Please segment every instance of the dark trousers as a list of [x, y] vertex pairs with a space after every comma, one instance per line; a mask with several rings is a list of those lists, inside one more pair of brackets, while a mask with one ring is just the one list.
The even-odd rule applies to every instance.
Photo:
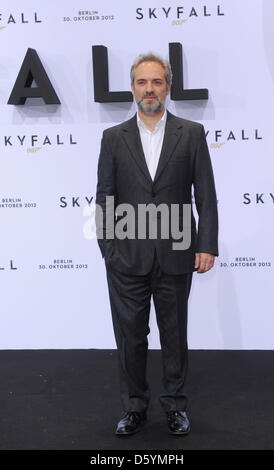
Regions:
[[118, 356], [121, 398], [124, 411], [143, 411], [147, 409], [150, 398], [149, 385], [146, 378], [148, 343], [147, 336], [150, 332], [149, 323], [150, 303], [152, 294], [154, 303], [161, 344], [163, 376], [162, 383], [163, 389], [159, 399], [164, 411], [177, 410], [185, 410], [187, 405], [187, 396], [185, 389], [188, 361], [187, 330], [187, 307], [192, 278], [192, 273], [177, 275], [170, 275], [162, 272], [155, 252], [153, 267], [147, 275], [128, 275], [106, 266], [110, 302], [114, 332], [118, 351]]

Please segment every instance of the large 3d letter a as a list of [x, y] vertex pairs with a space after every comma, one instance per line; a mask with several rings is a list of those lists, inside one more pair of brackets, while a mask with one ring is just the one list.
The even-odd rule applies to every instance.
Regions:
[[[7, 104], [20, 105], [24, 105], [27, 98], [36, 97], [43, 98], [45, 104], [60, 104], [59, 99], [40, 60], [37, 52], [33, 49], [29, 48], [26, 54], [12, 91]], [[37, 86], [38, 87], [31, 87], [34, 80]]]

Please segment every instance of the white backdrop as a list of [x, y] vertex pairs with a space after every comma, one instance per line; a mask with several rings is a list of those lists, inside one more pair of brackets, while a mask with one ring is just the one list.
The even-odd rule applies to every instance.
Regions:
[[[93, 221], [91, 199], [95, 198], [99, 147], [103, 129], [130, 118], [136, 111], [133, 103], [94, 103], [92, 45], [104, 45], [108, 48], [110, 91], [130, 91], [129, 70], [135, 57], [141, 52], [152, 50], [168, 58], [168, 44], [173, 41], [182, 43], [185, 88], [209, 88], [209, 101], [168, 101], [168, 109], [176, 115], [203, 123], [206, 130], [215, 176], [220, 218], [220, 255], [213, 270], [203, 275], [194, 274], [189, 306], [189, 348], [197, 349], [273, 349], [273, 232], [274, 187], [273, 183], [274, 35], [274, 4], [268, 0], [236, 1], [193, 0], [180, 3], [174, 0], [149, 2], [142, 0], [126, 2], [101, 0], [89, 7], [90, 2], [39, 0], [2, 0], [0, 12], [0, 157], [1, 161], [0, 184], [1, 243], [0, 264], [1, 316], [0, 349], [82, 348], [115, 348], [104, 264], [96, 240], [89, 238]], [[42, 99], [28, 99], [23, 106], [7, 105], [8, 100], [28, 47], [36, 50], [62, 105], [45, 105]], [[150, 348], [159, 348], [159, 339], [154, 310], [152, 305], [149, 341]], [[176, 7], [182, 7], [180, 16], [178, 21]], [[43, 145], [46, 135], [51, 143]], [[154, 9], [149, 19], [149, 8]]]

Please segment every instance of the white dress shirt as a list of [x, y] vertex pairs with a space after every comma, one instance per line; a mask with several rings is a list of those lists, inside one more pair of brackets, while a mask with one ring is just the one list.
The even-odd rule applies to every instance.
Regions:
[[137, 123], [139, 130], [143, 149], [146, 160], [147, 166], [149, 170], [152, 180], [153, 180], [156, 172], [161, 151], [162, 147], [165, 129], [167, 114], [166, 109], [162, 117], [158, 122], [154, 130], [155, 131], [150, 131], [143, 122], [140, 118], [138, 111], [137, 114]]

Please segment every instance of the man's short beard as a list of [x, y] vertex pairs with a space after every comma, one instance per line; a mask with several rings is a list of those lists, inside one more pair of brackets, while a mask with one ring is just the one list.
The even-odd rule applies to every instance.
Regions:
[[164, 103], [160, 102], [158, 98], [156, 96], [156, 100], [157, 100], [155, 103], [147, 104], [144, 103], [143, 98], [137, 103], [139, 109], [142, 113], [150, 115], [157, 114], [161, 112], [164, 108]]

